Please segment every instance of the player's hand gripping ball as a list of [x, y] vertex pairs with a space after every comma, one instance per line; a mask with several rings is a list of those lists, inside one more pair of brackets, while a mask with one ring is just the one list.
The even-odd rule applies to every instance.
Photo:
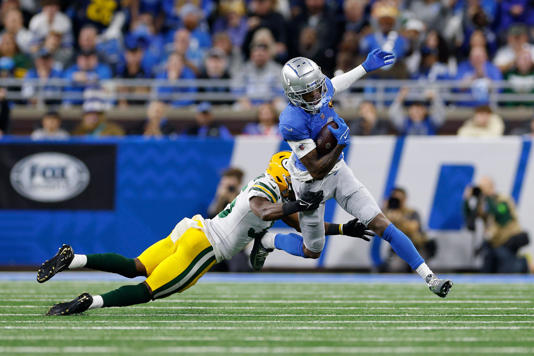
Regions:
[[324, 125], [318, 135], [316, 139], [316, 149], [319, 156], [322, 156], [329, 153], [337, 144], [337, 140], [330, 130], [327, 128], [330, 126], [337, 130], [338, 126], [333, 120]]

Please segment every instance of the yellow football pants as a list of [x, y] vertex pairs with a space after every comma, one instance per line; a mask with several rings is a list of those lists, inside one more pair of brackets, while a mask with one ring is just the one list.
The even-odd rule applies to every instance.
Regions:
[[194, 285], [200, 277], [206, 273], [216, 262], [214, 251], [205, 234], [202, 230], [194, 228], [189, 228], [175, 242], [171, 239], [171, 235], [159, 241], [148, 248], [138, 257], [139, 261], [145, 266], [147, 274], [146, 282], [151, 289], [152, 293], [154, 299], [163, 298], [177, 292], [181, 292]]

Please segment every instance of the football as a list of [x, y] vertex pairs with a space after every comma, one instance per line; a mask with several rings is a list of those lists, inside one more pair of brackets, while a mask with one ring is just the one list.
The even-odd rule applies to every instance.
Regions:
[[337, 145], [337, 141], [335, 137], [328, 128], [328, 126], [332, 126], [336, 130], [338, 126], [333, 120], [324, 125], [318, 134], [315, 141], [316, 143], [316, 149], [320, 157], [327, 154]]

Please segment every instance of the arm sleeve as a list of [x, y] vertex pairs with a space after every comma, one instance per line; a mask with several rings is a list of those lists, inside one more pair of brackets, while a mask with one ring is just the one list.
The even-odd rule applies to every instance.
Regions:
[[404, 116], [404, 112], [400, 100], [396, 99], [392, 104], [390, 107], [388, 112], [389, 118], [392, 123], [398, 131], [401, 131], [403, 127]]
[[361, 78], [367, 73], [361, 64], [359, 66], [343, 74], [337, 76], [331, 79], [332, 84], [334, 88], [335, 93], [347, 90], [352, 84]]
[[119, 37], [121, 33], [121, 29], [123, 26], [126, 20], [126, 16], [122, 11], [115, 14], [110, 24], [103, 34], [102, 33], [101, 37], [107, 40], [112, 39], [119, 38]]
[[310, 152], [316, 148], [316, 146], [315, 142], [311, 139], [303, 139], [305, 140], [295, 141], [287, 141], [292, 150], [299, 159], [305, 156]]

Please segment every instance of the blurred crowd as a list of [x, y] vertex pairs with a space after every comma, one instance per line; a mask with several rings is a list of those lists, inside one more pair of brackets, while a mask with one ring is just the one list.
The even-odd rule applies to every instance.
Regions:
[[[371, 74], [369, 78], [423, 80], [429, 83], [456, 79], [457, 85], [451, 94], [469, 94], [471, 99], [459, 104], [477, 109], [473, 119], [461, 134], [479, 132], [476, 116], [487, 110], [492, 92], [534, 94], [534, 5], [531, 0], [215, 0], [84, 0], [71, 2], [63, 0], [2, 0], [0, 8], [0, 78], [38, 79], [48, 84], [37, 86], [28, 81], [21, 88], [22, 99], [16, 103], [52, 106], [84, 105], [85, 91], [101, 87], [102, 80], [113, 78], [162, 80], [160, 85], [116, 85], [112, 90], [119, 94], [110, 103], [121, 108], [138, 104], [147, 105], [155, 99], [172, 107], [202, 105], [197, 94], [209, 94], [220, 98], [215, 102], [246, 110], [267, 103], [279, 111], [285, 103], [280, 83], [281, 65], [291, 57], [304, 56], [314, 59], [329, 77], [351, 69], [361, 63], [369, 51], [376, 48], [394, 52], [397, 59], [395, 64]], [[391, 127], [401, 134], [434, 134], [444, 120], [444, 106], [450, 103], [441, 99], [438, 91], [410, 92], [404, 88], [390, 88], [397, 97], [390, 109]], [[387, 131], [388, 127], [374, 127], [362, 114], [362, 120], [352, 124], [354, 129], [369, 132]], [[372, 112], [373, 101], [354, 104], [353, 97], [339, 97], [340, 105], [359, 106], [362, 112]], [[226, 80], [214, 85], [183, 85], [195, 79]], [[364, 98], [371, 98], [377, 88], [369, 87], [351, 89]], [[489, 117], [491, 132], [503, 134], [492, 112]], [[504, 80], [510, 85], [497, 90], [492, 84]], [[260, 122], [246, 129], [248, 133], [258, 133]], [[523, 101], [505, 104], [530, 106], [533, 102]], [[54, 85], [52, 79], [62, 79], [68, 84]]]

